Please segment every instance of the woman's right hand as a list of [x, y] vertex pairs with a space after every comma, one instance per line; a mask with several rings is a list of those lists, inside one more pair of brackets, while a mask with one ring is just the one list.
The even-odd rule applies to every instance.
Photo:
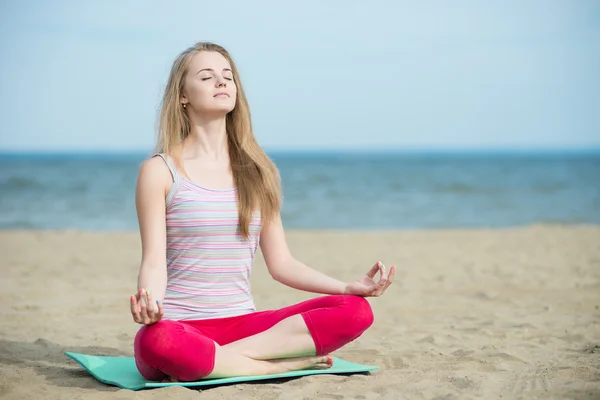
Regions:
[[[134, 321], [140, 324], [149, 325], [153, 324], [161, 320], [164, 314], [162, 305], [159, 301], [153, 302], [149, 291], [141, 288], [138, 293], [130, 297], [131, 311]], [[154, 307], [156, 303], [157, 308]]]

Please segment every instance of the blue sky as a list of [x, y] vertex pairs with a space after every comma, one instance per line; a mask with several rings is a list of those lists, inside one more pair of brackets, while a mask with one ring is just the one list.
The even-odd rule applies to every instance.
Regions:
[[154, 144], [156, 112], [172, 61], [180, 51], [200, 40], [212, 40], [226, 47], [237, 61], [251, 106], [256, 134], [263, 147], [274, 150], [514, 148], [565, 148], [600, 147], [600, 2], [594, 1], [340, 1], [120, 1], [9, 1], [0, 4], [0, 151], [146, 151]]

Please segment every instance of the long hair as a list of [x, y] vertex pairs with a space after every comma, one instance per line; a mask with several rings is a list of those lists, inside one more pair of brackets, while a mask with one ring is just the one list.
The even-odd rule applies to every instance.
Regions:
[[245, 238], [249, 238], [249, 226], [253, 213], [259, 209], [264, 226], [274, 219], [281, 208], [281, 186], [279, 173], [275, 165], [259, 145], [253, 133], [250, 110], [235, 63], [229, 53], [221, 46], [208, 42], [200, 42], [180, 53], [174, 61], [161, 105], [159, 117], [158, 138], [155, 151], [169, 155], [183, 172], [181, 156], [183, 148], [183, 141], [190, 133], [191, 126], [189, 117], [180, 102], [182, 95], [185, 75], [192, 57], [199, 52], [204, 51], [218, 52], [226, 58], [230, 64], [237, 89], [235, 108], [226, 115], [226, 127], [228, 148], [234, 181], [237, 192], [239, 223], [240, 232]]

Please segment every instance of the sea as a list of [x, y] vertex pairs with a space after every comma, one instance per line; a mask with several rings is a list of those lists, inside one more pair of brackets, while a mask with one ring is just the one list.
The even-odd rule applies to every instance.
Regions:
[[[525, 226], [536, 224], [600, 224], [600, 151], [499, 152], [269, 152], [282, 177], [284, 201], [281, 216], [286, 229], [348, 229], [355, 230], [463, 228], [495, 228]], [[105, 231], [138, 230], [135, 206], [135, 187], [139, 166], [147, 154], [11, 154], [0, 154], [0, 229], [64, 229]]]

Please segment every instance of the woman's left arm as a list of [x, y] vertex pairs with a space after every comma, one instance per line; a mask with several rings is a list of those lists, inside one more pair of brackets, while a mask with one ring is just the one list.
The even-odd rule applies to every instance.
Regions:
[[[391, 269], [389, 278], [382, 264], [378, 263], [364, 276], [355, 282], [350, 284], [345, 283], [317, 271], [294, 258], [288, 248], [280, 214], [262, 230], [260, 238], [261, 250], [270, 274], [275, 280], [287, 286], [304, 291], [323, 294], [354, 294], [364, 296], [377, 296], [383, 293], [391, 283], [395, 270], [395, 266]], [[378, 270], [381, 275], [379, 282], [375, 282], [373, 279]]]

